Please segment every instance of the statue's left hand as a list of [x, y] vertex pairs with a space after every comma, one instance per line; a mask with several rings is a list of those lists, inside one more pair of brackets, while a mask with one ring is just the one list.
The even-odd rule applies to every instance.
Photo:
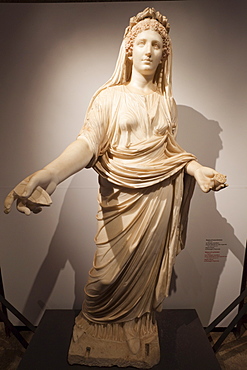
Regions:
[[210, 191], [210, 190], [217, 191], [218, 191], [228, 186], [226, 183], [226, 176], [208, 167], [200, 166], [195, 172], [194, 176], [202, 191], [206, 193]]

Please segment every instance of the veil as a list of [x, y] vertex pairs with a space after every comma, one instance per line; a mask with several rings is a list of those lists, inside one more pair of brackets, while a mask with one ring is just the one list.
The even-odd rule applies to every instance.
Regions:
[[[158, 92], [163, 95], [165, 103], [167, 117], [169, 121], [174, 136], [176, 135], [177, 127], [177, 108], [176, 103], [173, 97], [172, 90], [172, 45], [170, 45], [170, 53], [162, 62], [157, 68], [155, 73], [153, 82], [157, 87]], [[128, 59], [125, 48], [125, 37], [121, 44], [119, 53], [116, 64], [115, 69], [112, 75], [109, 80], [98, 89], [94, 94], [87, 109], [87, 113], [89, 112], [95, 99], [100, 93], [102, 91], [110, 87], [118, 85], [125, 85], [131, 80], [132, 65], [131, 61]]]

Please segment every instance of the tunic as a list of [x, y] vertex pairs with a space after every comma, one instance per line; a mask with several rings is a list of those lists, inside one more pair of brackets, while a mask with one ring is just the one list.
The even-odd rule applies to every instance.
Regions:
[[176, 256], [184, 246], [189, 205], [194, 186], [194, 179], [185, 173], [185, 165], [196, 157], [181, 148], [174, 138], [171, 125], [166, 114], [167, 109], [164, 97], [156, 92], [146, 95], [142, 95], [130, 92], [126, 86], [120, 85], [103, 89], [95, 99], [87, 114], [85, 123], [79, 135], [85, 139], [94, 154], [90, 165], [99, 173], [99, 210], [97, 215], [98, 229], [95, 239], [97, 247], [92, 268], [89, 273], [89, 278], [85, 288], [86, 297], [83, 306], [83, 316], [94, 324], [121, 323], [139, 319], [161, 308], [163, 299], [168, 295], [173, 265]]

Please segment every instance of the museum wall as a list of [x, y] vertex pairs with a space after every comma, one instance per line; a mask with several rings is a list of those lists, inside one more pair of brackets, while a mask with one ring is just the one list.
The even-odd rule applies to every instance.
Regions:
[[[246, 167], [246, 101], [247, 91], [246, 70], [247, 6], [244, 1], [205, 1], [183, 1], [114, 3], [0, 4], [1, 76], [1, 133], [0, 137], [1, 165], [0, 195], [2, 204], [7, 193], [22, 179], [55, 158], [78, 135], [91, 96], [112, 74], [125, 27], [130, 17], [148, 6], [153, 6], [168, 17], [171, 24], [171, 36], [173, 43], [173, 91], [178, 105], [179, 123], [178, 141], [186, 150], [195, 154], [201, 163], [215, 168], [228, 176], [229, 187], [222, 192], [205, 194], [196, 188], [191, 207], [186, 249], [177, 257], [172, 280], [171, 295], [164, 303], [164, 308], [195, 308], [205, 326], [210, 322], [239, 294], [245, 249], [246, 231], [247, 178]], [[93, 238], [96, 230], [97, 194], [97, 177], [92, 169], [87, 169], [62, 183], [52, 197], [53, 205], [37, 215], [24, 216], [13, 209], [9, 215], [1, 214], [1, 266], [6, 298], [34, 323], [38, 323], [45, 309], [80, 308], [83, 297], [83, 289], [95, 250]], [[230, 321], [230, 315], [222, 325]]]

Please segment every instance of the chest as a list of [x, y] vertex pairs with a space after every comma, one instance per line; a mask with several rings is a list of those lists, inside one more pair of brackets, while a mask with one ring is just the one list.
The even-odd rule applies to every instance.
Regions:
[[165, 116], [161, 98], [155, 94], [145, 96], [131, 93], [129, 94], [124, 94], [119, 102], [117, 112], [115, 112], [116, 120], [115, 128], [116, 128], [114, 141], [116, 146], [125, 147], [130, 147], [148, 139], [154, 135], [155, 129], [161, 126], [167, 126], [167, 121]]

